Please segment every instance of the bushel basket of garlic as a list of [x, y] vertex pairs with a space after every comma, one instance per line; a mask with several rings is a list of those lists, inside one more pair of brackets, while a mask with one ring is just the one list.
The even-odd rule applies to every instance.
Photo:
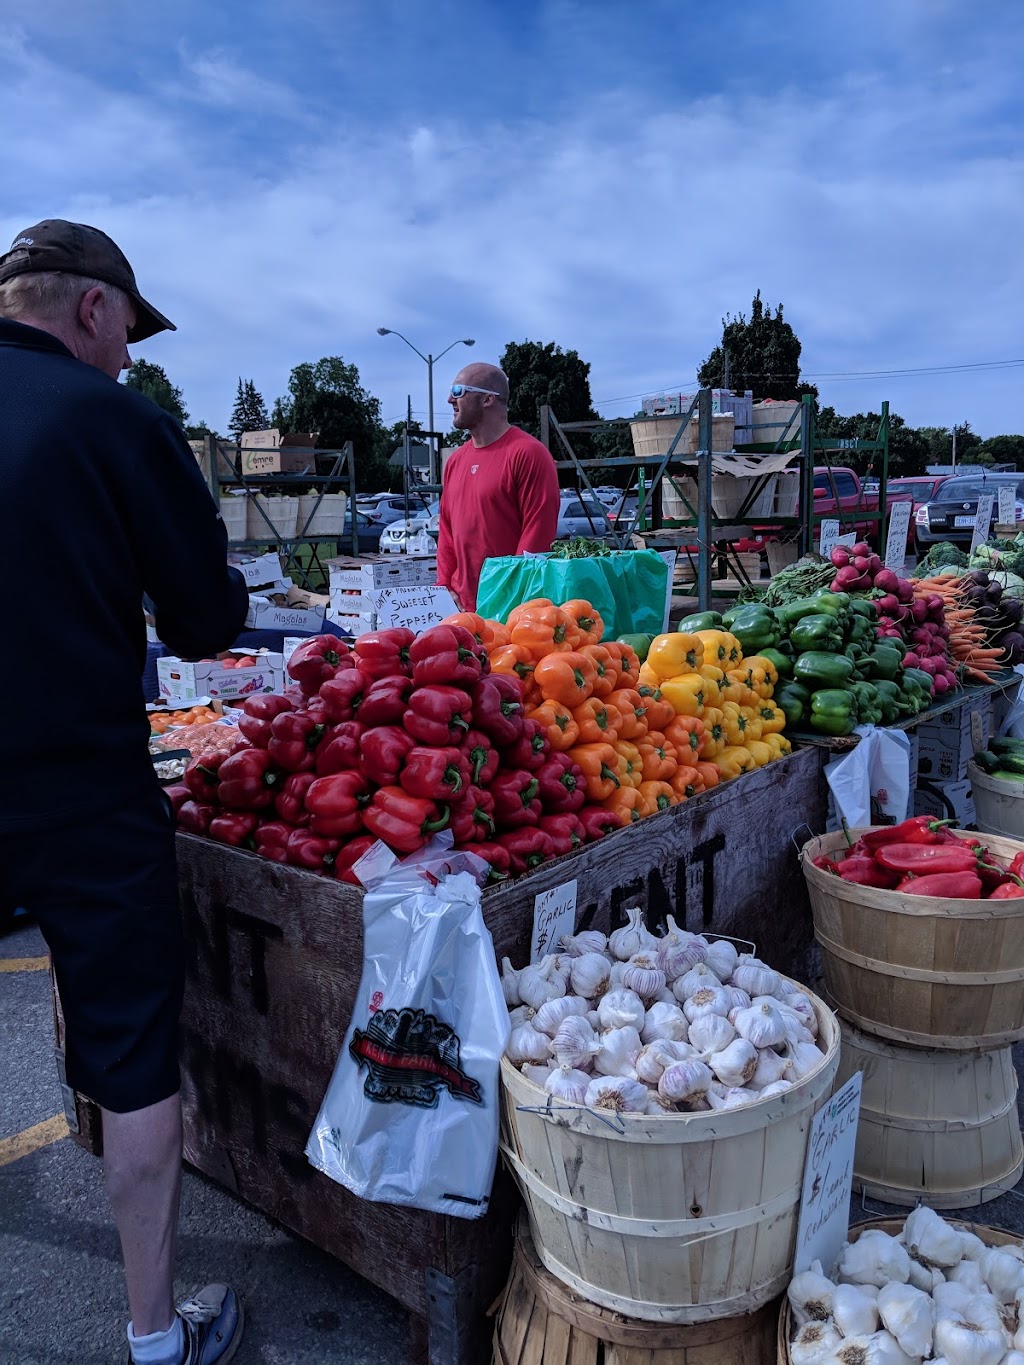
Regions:
[[994, 1229], [948, 1221], [922, 1205], [904, 1220], [877, 1220], [850, 1229], [850, 1240], [827, 1276], [818, 1262], [792, 1280], [780, 1320], [779, 1360], [795, 1365], [1015, 1365], [1024, 1365], [1024, 1247], [1019, 1239]]
[[688, 933], [669, 916], [664, 936], [651, 935], [634, 909], [610, 937], [591, 929], [563, 939], [561, 953], [519, 970], [503, 960], [502, 983], [510, 1013], [510, 1037], [502, 1068], [502, 1151], [525, 1196], [537, 1251], [548, 1270], [590, 1300], [636, 1317], [672, 1322], [693, 1322], [751, 1311], [782, 1291], [790, 1279], [807, 1135], [813, 1115], [830, 1094], [840, 1055], [836, 1018], [816, 996], [728, 941]]

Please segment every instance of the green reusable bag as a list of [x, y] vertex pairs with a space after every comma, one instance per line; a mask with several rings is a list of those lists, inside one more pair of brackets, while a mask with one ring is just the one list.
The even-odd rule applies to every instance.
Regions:
[[623, 634], [661, 634], [664, 625], [670, 568], [654, 550], [631, 550], [589, 558], [555, 559], [540, 555], [500, 557], [484, 560], [479, 584], [476, 610], [481, 615], [504, 623], [514, 608], [532, 598], [549, 598], [555, 605], [574, 599], [588, 600], [604, 620], [604, 639], [614, 639]]

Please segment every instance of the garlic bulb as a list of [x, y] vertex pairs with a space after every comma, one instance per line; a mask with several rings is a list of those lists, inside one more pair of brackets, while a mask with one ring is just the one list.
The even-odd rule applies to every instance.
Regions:
[[881, 1287], [878, 1299], [878, 1310], [883, 1324], [907, 1355], [923, 1359], [931, 1354], [933, 1325], [931, 1300], [929, 1295], [906, 1284], [890, 1284]]
[[544, 1087], [548, 1094], [567, 1103], [582, 1104], [592, 1078], [589, 1074], [562, 1064], [550, 1072]]
[[907, 1217], [904, 1225], [903, 1240], [911, 1257], [927, 1267], [952, 1267], [959, 1263], [963, 1255], [963, 1246], [959, 1232], [930, 1208], [922, 1205], [913, 1210]]
[[909, 1282], [914, 1288], [930, 1295], [938, 1284], [945, 1283], [945, 1279], [941, 1271], [937, 1268], [929, 1268], [923, 1265], [911, 1256]]
[[622, 983], [624, 987], [635, 992], [644, 1002], [650, 1002], [657, 993], [666, 986], [666, 978], [664, 972], [660, 969], [655, 954], [642, 952], [634, 955], [629, 959], [622, 974]]
[[759, 1051], [757, 1064], [749, 1083], [751, 1088], [762, 1091], [767, 1087], [783, 1080], [789, 1065], [788, 1060], [769, 1049]]
[[676, 1105], [672, 1102], [666, 1100], [656, 1092], [648, 1092], [649, 1096], [647, 1105], [643, 1112], [647, 1115], [662, 1117], [669, 1114], [675, 1114], [679, 1112]]
[[905, 1354], [891, 1334], [885, 1331], [880, 1331], [868, 1336], [858, 1336], [844, 1340], [831, 1356], [825, 1358], [823, 1365], [919, 1365], [919, 1361]]
[[786, 1041], [791, 1044], [806, 1043], [814, 1043], [816, 1035], [811, 1032], [803, 1021], [802, 1016], [779, 1002], [773, 1002], [773, 1008], [782, 1022]]
[[1001, 1303], [1007, 1304], [1015, 1302], [1015, 1297], [1018, 1290], [1024, 1287], [1024, 1264], [1006, 1249], [993, 1247], [987, 1250], [979, 1263], [982, 1276], [993, 1296]]
[[538, 1033], [529, 1023], [511, 1030], [505, 1053], [513, 1064], [543, 1061], [550, 1057], [550, 1041], [545, 1035]]
[[631, 1025], [638, 1031], [643, 1027], [647, 1012], [639, 996], [623, 987], [607, 991], [597, 1006], [601, 1029], [613, 1029]]
[[626, 966], [626, 961], [617, 959], [611, 962], [609, 977], [610, 986], [619, 988], [622, 984], [622, 975]]
[[753, 997], [759, 995], [774, 995], [782, 983], [779, 974], [755, 957], [746, 953], [739, 956], [736, 966], [731, 975], [731, 983], [745, 990]]
[[790, 1344], [790, 1358], [793, 1365], [818, 1365], [843, 1343], [840, 1335], [831, 1323], [815, 1321], [806, 1323], [801, 1327]]
[[640, 1033], [641, 1039], [645, 1044], [659, 1039], [668, 1039], [676, 1041], [686, 1041], [688, 1034], [687, 1022], [681, 1009], [673, 1002], [672, 1004], [660, 1003], [653, 1004], [648, 1008]]
[[696, 1019], [689, 1027], [688, 1038], [692, 1045], [701, 1053], [708, 1054], [720, 1051], [731, 1043], [736, 1037], [736, 1031], [732, 1024], [723, 1016], [715, 1014], [707, 1014]]
[[837, 1286], [823, 1274], [821, 1262], [814, 1260], [808, 1270], [794, 1276], [786, 1291], [795, 1322], [801, 1326], [811, 1321], [825, 1322], [833, 1316], [833, 1299]]
[[676, 1101], [685, 1100], [706, 1094], [712, 1079], [711, 1071], [702, 1061], [690, 1059], [675, 1063], [666, 1068], [658, 1083], [658, 1092], [666, 1099]]
[[726, 939], [717, 939], [707, 943], [706, 951], [706, 963], [722, 982], [728, 982], [731, 978], [737, 964], [739, 954], [733, 943]]
[[947, 1280], [961, 1285], [974, 1294], [988, 1290], [981, 1273], [980, 1262], [971, 1260], [965, 1258], [949, 1270], [946, 1276]]
[[818, 1032], [818, 1019], [812, 1002], [808, 996], [801, 992], [791, 992], [784, 997], [782, 1003], [799, 1016], [812, 1036], [816, 1037]]
[[657, 945], [658, 960], [668, 980], [672, 983], [697, 964], [707, 959], [708, 949], [706, 942], [699, 936], [680, 929], [672, 915], [668, 915], [666, 919], [667, 925], [667, 932]]
[[744, 1087], [751, 1079], [758, 1063], [758, 1053], [756, 1048], [745, 1039], [737, 1038], [725, 1048], [711, 1055], [707, 1060], [710, 1068], [719, 1081], [728, 1087]]
[[714, 1082], [707, 1092], [708, 1102], [712, 1109], [721, 1110], [736, 1108], [753, 1102], [760, 1099], [759, 1093], [746, 1087], [728, 1087]]
[[552, 1069], [550, 1064], [544, 1065], [540, 1064], [524, 1063], [520, 1068], [522, 1074], [527, 1079], [543, 1088]]
[[543, 958], [539, 964], [523, 968], [519, 974], [518, 991], [521, 1002], [536, 1009], [549, 1000], [566, 995], [566, 982], [558, 971], [554, 954]]
[[787, 1044], [786, 1054], [790, 1069], [789, 1074], [791, 1080], [799, 1082], [820, 1068], [824, 1059], [823, 1054], [814, 1043]]
[[686, 999], [682, 1003], [683, 1012], [690, 1023], [705, 1014], [712, 1013], [724, 1016], [728, 1014], [728, 999], [724, 988], [703, 988], [694, 995]]
[[731, 1013], [735, 1010], [749, 1007], [752, 1003], [751, 997], [747, 992], [727, 982], [723, 987], [729, 1002], [729, 1012]]
[[993, 1324], [987, 1314], [975, 1311], [979, 1304], [976, 1300], [961, 1313], [952, 1313], [938, 1317], [934, 1323], [934, 1349], [944, 1355], [951, 1365], [999, 1365], [1007, 1349], [1005, 1333], [998, 1320]]
[[782, 1079], [771, 1083], [763, 1087], [760, 1092], [760, 1099], [766, 1099], [771, 1098], [783, 1093], [793, 1087], [790, 1081]]
[[677, 1000], [673, 992], [667, 984], [653, 998], [650, 1003], [663, 1003], [676, 1004]]
[[626, 1077], [612, 1076], [602, 1076], [592, 1080], [588, 1086], [585, 1096], [585, 1103], [589, 1106], [608, 1109], [618, 1112], [644, 1112], [649, 1098], [649, 1090], [640, 1082]]
[[975, 1291], [954, 1281], [947, 1281], [935, 1287], [932, 1293], [935, 1318], [943, 1314], [961, 1313], [968, 1307], [975, 1295]]
[[599, 1047], [594, 1057], [594, 1070], [600, 1074], [635, 1077], [635, 1063], [642, 1047], [639, 1034], [633, 1026], [624, 1026], [607, 1030], [599, 1036]]
[[533, 1008], [529, 1006], [519, 1005], [510, 1010], [509, 1017], [509, 1022], [510, 1028], [515, 1028], [527, 1023], [531, 1023], [535, 1016], [536, 1012]]
[[570, 975], [570, 986], [573, 993], [588, 1000], [593, 1000], [603, 993], [610, 980], [611, 964], [603, 954], [595, 952], [587, 952], [576, 957], [572, 964]]
[[679, 992], [679, 998], [688, 998], [704, 987], [719, 987], [723, 984], [717, 976], [706, 963], [700, 962], [690, 969], [677, 979]]
[[555, 957], [555, 968], [566, 982], [568, 984], [573, 958], [568, 952], [559, 952]]
[[773, 1048], [783, 1043], [786, 1039], [786, 1029], [784, 1021], [777, 1008], [763, 1004], [740, 1011], [733, 1022], [737, 1033], [756, 1048]]
[[600, 1046], [600, 1038], [586, 1018], [571, 1016], [559, 1026], [550, 1046], [556, 1062], [560, 1065], [583, 1069], [589, 1068]]
[[658, 941], [646, 928], [643, 923], [643, 911], [637, 907], [626, 910], [627, 924], [611, 933], [608, 942], [608, 947], [613, 956], [624, 961], [641, 952], [657, 952]]
[[987, 1245], [975, 1234], [967, 1230], [961, 1229], [958, 1233], [960, 1240], [963, 1259], [979, 1261], [988, 1249]]
[[559, 944], [571, 957], [576, 958], [590, 954], [603, 954], [607, 946], [607, 937], [598, 930], [585, 930], [576, 934], [563, 936]]
[[563, 1021], [571, 1016], [582, 1017], [588, 1013], [588, 1002], [579, 996], [568, 995], [544, 1002], [538, 1009], [532, 1022], [535, 1029], [549, 1037], [554, 1037]]
[[850, 1283], [875, 1285], [879, 1288], [891, 1282], [907, 1283], [909, 1278], [910, 1258], [905, 1248], [892, 1237], [878, 1229], [868, 1229], [854, 1242], [847, 1245], [841, 1254], [836, 1268], [840, 1278]]
[[878, 1329], [879, 1317], [877, 1301], [860, 1287], [848, 1284], [836, 1285], [832, 1298], [832, 1318], [843, 1337], [873, 1334]]
[[501, 981], [503, 994], [506, 1004], [511, 1008], [515, 1007], [522, 1003], [518, 988], [518, 984], [521, 972], [513, 967], [508, 957], [502, 957], [502, 964]]
[[600, 1020], [598, 1012], [595, 1008], [587, 1012], [586, 1020], [591, 1024], [595, 1031], [600, 1031]]
[[637, 1057], [634, 1068], [639, 1079], [652, 1086], [656, 1086], [667, 1067], [673, 1063], [697, 1057], [696, 1051], [687, 1043], [664, 1039], [659, 1039], [644, 1045]]

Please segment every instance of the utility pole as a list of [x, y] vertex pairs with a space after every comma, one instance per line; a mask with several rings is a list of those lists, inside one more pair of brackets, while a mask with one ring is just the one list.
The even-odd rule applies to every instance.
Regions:
[[724, 365], [723, 386], [726, 390], [730, 390], [730, 355], [727, 347], [723, 347], [724, 357]]
[[957, 434], [956, 426], [954, 425], [952, 432], [952, 474], [956, 474], [956, 456]]

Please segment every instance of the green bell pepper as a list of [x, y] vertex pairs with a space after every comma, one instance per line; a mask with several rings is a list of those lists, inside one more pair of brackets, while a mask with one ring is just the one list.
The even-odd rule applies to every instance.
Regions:
[[872, 599], [857, 597], [852, 597], [849, 604], [851, 612], [872, 622], [876, 622], [878, 618], [878, 611], [876, 603]]
[[790, 629], [805, 616], [827, 612], [838, 618], [844, 618], [847, 610], [845, 604], [840, 600], [844, 594], [830, 594], [822, 597], [811, 597], [798, 600], [781, 607], [775, 608], [775, 614], [784, 628]]
[[785, 714], [787, 726], [795, 726], [805, 719], [811, 698], [811, 693], [807, 688], [796, 682], [787, 682], [775, 690], [773, 698], [775, 703]]
[[772, 664], [778, 674], [780, 682], [792, 678], [794, 659], [793, 655], [784, 653], [778, 648], [764, 648], [756, 652]]
[[881, 723], [883, 712], [879, 696], [874, 686], [869, 682], [858, 682], [851, 685], [849, 689], [856, 698], [859, 720], [861, 724], [877, 725]]
[[839, 650], [842, 646], [842, 630], [837, 618], [826, 612], [807, 615], [803, 617], [790, 628], [790, 639], [795, 649], [800, 653], [809, 650]]
[[882, 724], [889, 724], [899, 717], [911, 713], [909, 704], [899, 685], [893, 681], [882, 679], [874, 682], [875, 691], [878, 697], [882, 713]]
[[876, 638], [875, 626], [868, 618], [854, 613], [848, 619], [846, 631], [848, 641], [864, 644], [873, 644]]
[[849, 690], [831, 689], [822, 689], [812, 694], [810, 722], [812, 727], [821, 733], [834, 736], [843, 736], [851, 734], [858, 723], [858, 710], [856, 697]]
[[854, 662], [844, 655], [817, 651], [808, 651], [798, 655], [794, 668], [795, 681], [808, 683], [811, 687], [843, 688], [850, 680], [854, 671]]
[[850, 607], [853, 600], [848, 593], [834, 590], [829, 587], [822, 587], [817, 589], [811, 594], [811, 598], [830, 601], [834, 604], [836, 609], [846, 609]]
[[909, 681], [916, 683], [923, 693], [931, 700], [933, 695], [933, 680], [929, 674], [922, 670], [911, 668], [905, 668], [903, 674], [904, 682]]
[[759, 654], [765, 648], [774, 647], [782, 637], [782, 629], [772, 610], [760, 604], [746, 604], [730, 610], [723, 615], [725, 629], [732, 633], [741, 643], [744, 655]]
[[899, 673], [902, 661], [898, 652], [881, 644], [876, 644], [868, 653], [865, 662], [865, 666], [868, 676], [873, 680], [882, 679], [893, 681]]
[[713, 611], [708, 611], [687, 616], [679, 622], [677, 630], [686, 633], [693, 633], [704, 630], [723, 630], [723, 619], [721, 614]]

